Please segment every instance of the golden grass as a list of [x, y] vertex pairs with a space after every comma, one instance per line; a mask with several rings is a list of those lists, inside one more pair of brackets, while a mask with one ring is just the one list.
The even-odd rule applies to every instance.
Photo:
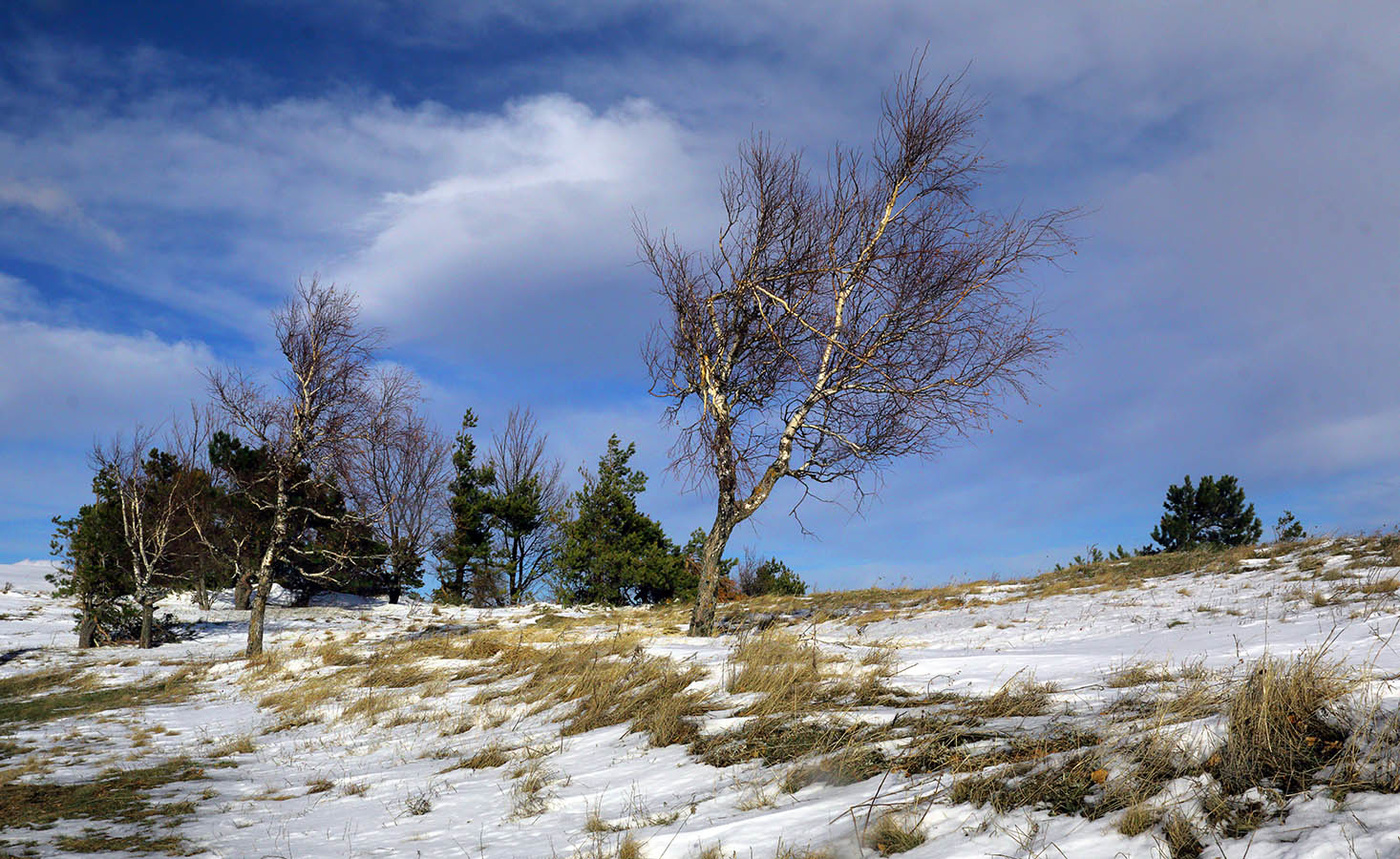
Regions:
[[1106, 684], [1110, 688], [1123, 688], [1168, 682], [1174, 679], [1172, 674], [1164, 665], [1152, 663], [1133, 663], [1119, 668], [1110, 674]]
[[510, 761], [509, 750], [499, 743], [493, 742], [478, 750], [469, 757], [461, 759], [453, 769], [467, 768], [475, 770], [503, 766]]
[[1204, 845], [1196, 828], [1182, 813], [1173, 811], [1163, 821], [1161, 842], [1169, 859], [1195, 859], [1201, 855]]
[[1140, 803], [1124, 810], [1116, 825], [1116, 829], [1122, 834], [1130, 838], [1148, 831], [1154, 827], [1161, 821], [1163, 813], [1159, 808], [1145, 803]]
[[816, 646], [783, 629], [770, 629], [738, 641], [730, 655], [732, 673], [727, 684], [728, 691], [735, 694], [756, 693], [763, 697], [741, 712], [745, 715], [769, 715], [782, 712], [795, 712], [805, 709], [816, 695], [818, 686], [823, 677], [823, 664], [828, 661]]
[[547, 811], [552, 797], [550, 786], [559, 779], [559, 775], [537, 760], [528, 762], [515, 773], [510, 795], [511, 805], [510, 816], [515, 819], [537, 817]]
[[909, 851], [921, 845], [927, 840], [927, 836], [920, 828], [909, 821], [906, 814], [896, 811], [891, 811], [883, 814], [864, 832], [863, 840], [867, 846], [875, 850], [882, 856], [888, 856]]
[[367, 655], [349, 645], [348, 641], [341, 639], [335, 639], [326, 642], [316, 648], [314, 654], [327, 666], [348, 667], [362, 664], [368, 659]]
[[[537, 647], [497, 640], [477, 646], [492, 650], [491, 669], [478, 676], [478, 681], [498, 684], [478, 694], [473, 703], [482, 704], [492, 701], [528, 706], [527, 712], [539, 713], [557, 706], [570, 706], [562, 720], [561, 734], [569, 736], [612, 725], [629, 724], [631, 730], [646, 733], [655, 746], [690, 741], [695, 735], [693, 720], [710, 708], [705, 695], [689, 688], [706, 674], [703, 668], [694, 665], [684, 666], [667, 657], [647, 654], [634, 634], [550, 647]], [[509, 677], [518, 680], [512, 687], [499, 685]]]
[[253, 754], [256, 750], [255, 742], [250, 735], [242, 735], [223, 742], [210, 753], [210, 757], [219, 758], [242, 754]]
[[342, 710], [342, 716], [346, 718], [360, 718], [373, 721], [380, 715], [395, 708], [397, 703], [397, 696], [391, 693], [379, 692], [370, 692], [357, 698]]
[[1303, 652], [1290, 660], [1266, 657], [1256, 662], [1229, 701], [1226, 743], [1209, 764], [1212, 773], [1228, 793], [1239, 793], [1255, 786], [1272, 787], [1289, 794], [1306, 787], [1313, 773], [1337, 759], [1347, 735], [1331, 708], [1352, 687], [1350, 673], [1341, 665], [1326, 658], [1324, 649]]
[[156, 802], [151, 798], [157, 790], [164, 792], [170, 785], [204, 779], [205, 771], [188, 758], [180, 758], [147, 768], [106, 771], [87, 781], [69, 784], [47, 784], [28, 781], [0, 783], [0, 831], [28, 828], [46, 828], [61, 820], [80, 819], [122, 827], [125, 831], [119, 836], [92, 829], [60, 846], [69, 853], [111, 849], [134, 850], [141, 852], [183, 852], [184, 839], [168, 834], [158, 834], [159, 829], [179, 822], [195, 812], [193, 801]]
[[[28, 689], [30, 693], [18, 692], [12, 697], [0, 697], [0, 726], [15, 724], [39, 724], [66, 717], [81, 717], [100, 712], [184, 701], [196, 692], [209, 667], [208, 663], [191, 663], [163, 676], [146, 678], [143, 682], [100, 687], [89, 675], [41, 672], [42, 676], [22, 675], [12, 680], [16, 689]], [[73, 684], [68, 688], [58, 688], [66, 682]], [[39, 691], [46, 692], [41, 695], [32, 694]]]
[[1058, 689], [1053, 683], [1038, 683], [1031, 677], [1016, 676], [1010, 679], [991, 695], [979, 698], [968, 698], [959, 711], [965, 716], [984, 720], [989, 719], [1044, 716], [1049, 712], [1052, 696]]

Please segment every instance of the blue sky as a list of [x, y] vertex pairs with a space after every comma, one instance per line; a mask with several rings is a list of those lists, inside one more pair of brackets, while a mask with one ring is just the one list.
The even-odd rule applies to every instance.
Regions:
[[881, 90], [925, 45], [934, 75], [965, 73], [967, 91], [987, 100], [979, 140], [1003, 169], [987, 179], [979, 201], [993, 209], [1082, 206], [1078, 252], [1061, 269], [1033, 273], [1051, 322], [1070, 333], [1030, 405], [1013, 404], [994, 432], [928, 461], [897, 462], [860, 516], [839, 504], [803, 507], [807, 537], [787, 513], [795, 495], [778, 496], [734, 541], [783, 558], [820, 587], [913, 583], [1042, 569], [1089, 546], [1146, 543], [1167, 485], [1185, 474], [1235, 473], [1268, 524], [1287, 506], [1314, 530], [1365, 530], [1400, 521], [1400, 148], [1400, 9], [1389, 3], [941, 3], [715, 2], [703, 4], [345, 0], [129, 4], [18, 0], [0, 10], [0, 562], [46, 555], [50, 515], [72, 512], [88, 492], [85, 453], [96, 439], [160, 420], [202, 391], [201, 368], [224, 363], [270, 368], [268, 314], [298, 277], [316, 273], [360, 292], [367, 320], [388, 329], [389, 355], [424, 377], [434, 418], [449, 432], [471, 406], [489, 435], [513, 404], [531, 405], [569, 469], [595, 461], [612, 431], [635, 441], [652, 485], [641, 502], [679, 539], [712, 516], [711, 498], [682, 492], [663, 472], [672, 436], [648, 387], [638, 348], [660, 309], [637, 259], [630, 224], [634, 211], [699, 246], [714, 236], [718, 172], [755, 128], [821, 159], [832, 142], [863, 145], [872, 133]]

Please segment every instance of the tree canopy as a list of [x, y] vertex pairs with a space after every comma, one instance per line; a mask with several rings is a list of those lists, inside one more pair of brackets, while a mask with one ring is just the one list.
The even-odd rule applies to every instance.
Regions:
[[1264, 530], [1252, 504], [1246, 504], [1245, 493], [1234, 476], [1226, 474], [1217, 479], [1207, 474], [1194, 487], [1190, 475], [1185, 476], [1183, 482], [1169, 487], [1163, 506], [1165, 511], [1159, 524], [1150, 537], [1167, 551], [1179, 551], [1205, 546], [1239, 546], [1258, 542]]

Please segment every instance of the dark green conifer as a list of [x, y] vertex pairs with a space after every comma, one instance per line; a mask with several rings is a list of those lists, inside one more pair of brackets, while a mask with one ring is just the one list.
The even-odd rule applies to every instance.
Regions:
[[502, 599], [491, 550], [491, 520], [496, 506], [489, 489], [494, 482], [494, 470], [488, 465], [476, 464], [476, 445], [469, 432], [477, 426], [476, 416], [469, 408], [465, 413], [452, 455], [455, 477], [449, 485], [450, 528], [441, 541], [439, 553], [443, 563], [440, 572], [441, 586], [436, 597], [449, 602], [470, 602], [478, 606], [496, 604]]
[[660, 524], [637, 509], [636, 497], [645, 490], [647, 476], [627, 464], [635, 452], [635, 443], [623, 447], [615, 434], [609, 439], [596, 474], [584, 473], [584, 487], [574, 494], [569, 504], [572, 517], [564, 524], [558, 560], [557, 584], [562, 596], [573, 601], [618, 604], [652, 603], [676, 597], [685, 584], [685, 565], [679, 549], [667, 538]]
[[1246, 504], [1244, 492], [1233, 475], [1223, 475], [1218, 479], [1206, 475], [1195, 487], [1187, 474], [1182, 484], [1169, 487], [1163, 506], [1166, 512], [1150, 537], [1167, 551], [1179, 551], [1205, 546], [1227, 547], [1257, 543], [1262, 535], [1262, 524], [1251, 504]]

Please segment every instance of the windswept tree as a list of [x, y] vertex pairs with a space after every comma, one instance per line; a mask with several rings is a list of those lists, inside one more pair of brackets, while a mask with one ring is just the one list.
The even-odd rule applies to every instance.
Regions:
[[566, 501], [566, 489], [562, 478], [563, 464], [546, 453], [547, 435], [539, 431], [537, 422], [528, 408], [515, 408], [508, 414], [503, 432], [493, 436], [490, 463], [493, 479], [491, 520], [499, 542], [499, 552], [505, 575], [504, 596], [508, 604], [517, 604], [527, 597], [548, 571], [557, 544], [562, 512]]
[[[272, 316], [276, 338], [286, 364], [270, 388], [233, 367], [208, 373], [211, 396], [232, 434], [267, 458], [267, 469], [256, 474], [257, 487], [246, 487], [245, 498], [268, 516], [268, 534], [253, 576], [247, 655], [261, 654], [266, 607], [279, 566], [289, 563], [289, 550], [300, 535], [294, 532], [298, 516], [304, 517], [305, 529], [352, 532], [375, 513], [349, 505], [319, 505], [301, 501], [338, 493], [362, 478], [375, 434], [406, 423], [389, 417], [410, 410], [418, 400], [418, 387], [404, 372], [376, 372], [375, 360], [382, 343], [381, 330], [361, 327], [358, 304], [351, 293], [315, 280], [298, 283], [293, 297]], [[355, 556], [362, 540], [334, 540], [319, 544], [319, 572], [364, 560]]]
[[868, 153], [835, 147], [819, 180], [810, 175], [801, 158], [760, 135], [750, 141], [720, 183], [725, 218], [714, 246], [704, 252], [685, 249], [669, 234], [638, 226], [640, 251], [669, 307], [646, 347], [654, 394], [669, 399], [668, 416], [681, 427], [672, 468], [717, 495], [716, 512], [704, 543], [698, 596], [690, 626], [691, 634], [711, 634], [720, 560], [733, 529], [756, 512], [784, 478], [801, 485], [803, 500], [816, 487], [841, 483], [862, 499], [879, 469], [903, 455], [933, 455], [951, 441], [986, 428], [1006, 395], [1022, 396], [1054, 346], [1055, 332], [1042, 326], [1024, 279], [1026, 268], [1065, 251], [1064, 212], [1000, 216], [978, 208], [972, 198], [985, 166], [972, 141], [977, 109], [951, 80], [926, 91], [917, 65], [884, 96], [882, 120]]

